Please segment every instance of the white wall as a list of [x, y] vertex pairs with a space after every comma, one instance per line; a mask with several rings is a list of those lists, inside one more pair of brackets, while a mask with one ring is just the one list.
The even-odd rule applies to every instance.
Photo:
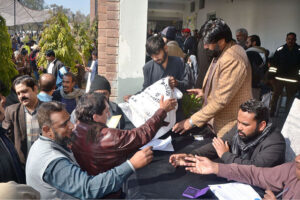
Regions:
[[122, 101], [122, 97], [127, 94], [132, 94], [138, 91], [142, 88], [143, 79], [143, 75], [142, 68], [145, 63], [145, 50], [147, 26], [148, 0], [120, 0], [120, 19], [119, 46], [118, 69], [118, 102]]
[[[199, 30], [201, 26], [207, 19], [207, 13], [216, 12], [216, 16], [225, 20], [230, 27], [233, 33], [233, 38], [235, 38], [235, 30], [242, 27], [247, 29], [249, 34], [256, 34], [260, 36], [262, 42], [262, 46], [270, 50], [270, 52], [274, 52], [279, 46], [285, 43], [286, 33], [291, 32], [298, 34], [298, 38], [300, 38], [300, 24], [298, 20], [300, 20], [300, 0], [227, 0], [205, 0], [205, 9], [198, 10], [198, 0], [196, 0], [197, 20], [196, 19], [197, 25], [196, 26]], [[190, 2], [187, 2], [184, 17], [184, 25], [186, 25], [186, 16], [190, 16], [194, 13], [189, 13], [190, 7]]]

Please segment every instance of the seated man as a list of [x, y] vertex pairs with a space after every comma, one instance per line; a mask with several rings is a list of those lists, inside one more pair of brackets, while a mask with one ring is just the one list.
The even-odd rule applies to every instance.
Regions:
[[[250, 166], [234, 164], [224, 164], [212, 162], [208, 158], [196, 156], [195, 158], [190, 157], [186, 160], [190, 162], [186, 169], [194, 173], [201, 174], [215, 174], [221, 177], [227, 178], [228, 180], [232, 180], [260, 187], [266, 189], [266, 194], [264, 195], [264, 199], [274, 199], [278, 198], [283, 199], [300, 199], [300, 155], [297, 155], [294, 162], [285, 163], [281, 165], [275, 167], [269, 168], [265, 168], [257, 167], [252, 165]], [[273, 192], [279, 193], [277, 192], [283, 191], [279, 195], [278, 193], [276, 197]]]
[[129, 154], [135, 151], [150, 141], [155, 135], [159, 128], [165, 124], [164, 119], [169, 111], [173, 110], [177, 104], [175, 99], [169, 99], [164, 101], [162, 96], [160, 103], [160, 107], [152, 117], [143, 125], [137, 128], [130, 130], [111, 129], [105, 125], [108, 117], [109, 117], [109, 106], [107, 100], [103, 94], [95, 93], [89, 93], [82, 96], [76, 109], [77, 123], [76, 127], [74, 131], [75, 135], [72, 147], [75, 157], [77, 161], [83, 170], [87, 171], [88, 174], [93, 175], [106, 171], [122, 163], [127, 158]]
[[[254, 165], [260, 167], [272, 167], [283, 163], [285, 159], [285, 141], [279, 130], [275, 128], [269, 120], [269, 113], [268, 108], [264, 106], [262, 102], [252, 99], [242, 104], [238, 113], [237, 126], [235, 127], [221, 138], [214, 138], [212, 143], [205, 145], [200, 148], [193, 151], [192, 154], [196, 154], [214, 159], [218, 156], [224, 163], [235, 163], [249, 165]], [[185, 166], [186, 164], [184, 158], [190, 156], [194, 157], [193, 155], [181, 154], [175, 154], [170, 157], [170, 163], [174, 166]]]
[[37, 190], [41, 195], [41, 199], [69, 199], [73, 198], [86, 199], [93, 199], [100, 198], [112, 192], [118, 191], [128, 176], [132, 174], [135, 170], [148, 164], [153, 159], [153, 153], [150, 147], [137, 152], [131, 159], [126, 161], [122, 164], [104, 173], [98, 174], [94, 176], [89, 176], [85, 171], [81, 170], [76, 161], [72, 152], [69, 148], [70, 142], [72, 135], [73, 124], [69, 121], [70, 117], [68, 113], [61, 103], [52, 101], [42, 104], [38, 111], [38, 121], [43, 133], [32, 146], [29, 153], [26, 165], [26, 178], [27, 184]]
[[63, 87], [60, 89], [56, 90], [53, 94], [53, 100], [56, 101], [62, 102], [66, 107], [66, 109], [70, 115], [72, 112], [75, 108], [79, 99], [84, 93], [84, 91], [80, 89], [76, 88], [74, 88], [76, 83], [76, 79], [74, 75], [70, 72], [67, 73], [63, 75]]

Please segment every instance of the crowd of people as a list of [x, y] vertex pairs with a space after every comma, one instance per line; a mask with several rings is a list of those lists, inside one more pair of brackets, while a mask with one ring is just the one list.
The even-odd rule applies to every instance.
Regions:
[[[250, 184], [266, 189], [264, 199], [276, 199], [275, 194], [284, 191], [282, 199], [300, 199], [300, 155], [296, 156], [295, 162], [285, 163], [286, 142], [280, 131], [272, 121], [272, 117], [276, 114], [277, 102], [285, 87], [287, 98], [285, 109], [288, 111], [299, 88], [300, 64], [300, 47], [296, 42], [296, 34], [291, 32], [286, 35], [286, 43], [278, 48], [271, 57], [268, 49], [261, 47], [261, 40], [257, 34], [249, 35], [245, 28], [236, 29], [236, 40], [233, 39], [232, 31], [224, 20], [217, 18], [206, 21], [192, 36], [190, 29], [184, 28], [180, 37], [175, 27], [169, 26], [157, 34], [147, 36], [146, 49], [149, 61], [143, 67], [144, 82], [142, 86], [142, 91], [162, 78], [169, 77], [169, 85], [172, 89], [176, 87], [183, 93], [193, 94], [203, 99], [202, 108], [187, 118], [183, 115], [182, 100], [160, 98], [159, 107], [153, 116], [139, 127], [135, 127], [115, 102], [110, 101], [111, 89], [109, 81], [103, 76], [98, 74], [98, 51], [91, 52], [90, 66], [84, 69], [87, 73], [86, 84], [82, 84], [83, 79], [81, 72], [76, 76], [59, 60], [55, 57], [55, 50], [49, 49], [44, 53], [48, 63], [47, 67], [42, 69], [37, 63], [39, 48], [33, 40], [27, 44], [20, 46], [17, 38], [13, 37], [13, 60], [20, 75], [12, 79], [12, 87], [8, 96], [3, 95], [6, 86], [0, 81], [0, 160], [0, 187], [8, 188], [0, 191], [0, 198], [49, 199], [71, 199], [122, 198], [126, 196], [121, 186], [131, 174], [150, 163], [153, 158], [153, 152], [150, 146], [139, 151], [139, 148], [151, 141], [159, 129], [167, 124], [164, 120], [168, 112], [178, 107], [176, 114], [176, 123], [171, 130], [172, 134], [185, 134], [193, 130], [205, 130], [209, 133], [211, 142], [190, 152], [172, 154], [169, 159], [170, 166], [183, 167], [188, 171], [198, 174], [215, 174], [228, 179]], [[106, 124], [109, 118], [115, 115], [121, 116], [116, 128], [109, 128]], [[261, 101], [264, 94], [273, 90], [273, 95], [270, 105]], [[131, 94], [123, 97], [125, 102], [130, 100]]]

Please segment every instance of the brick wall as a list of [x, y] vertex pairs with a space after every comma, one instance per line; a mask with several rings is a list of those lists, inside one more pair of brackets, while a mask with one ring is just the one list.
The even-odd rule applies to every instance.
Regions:
[[120, 0], [98, 0], [98, 18], [99, 22], [98, 27], [98, 73], [106, 77], [110, 82], [112, 90], [111, 91], [111, 100], [115, 100], [117, 96], [117, 80], [118, 64], [119, 30], [120, 3]]

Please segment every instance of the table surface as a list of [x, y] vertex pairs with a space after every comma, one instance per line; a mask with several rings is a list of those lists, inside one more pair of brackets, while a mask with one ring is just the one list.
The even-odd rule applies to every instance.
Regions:
[[[171, 154], [176, 153], [190, 153], [192, 150], [209, 142], [209, 140], [197, 141], [191, 136], [178, 136], [176, 137], [172, 137], [172, 142], [175, 152], [154, 151], [154, 157], [151, 163], [130, 176], [125, 183], [124, 191], [127, 199], [183, 199], [187, 198], [181, 195], [187, 187], [190, 186], [200, 189], [204, 188], [211, 184], [218, 184], [227, 183], [226, 179], [218, 177], [215, 175], [200, 175], [188, 172], [182, 167], [174, 168], [168, 161]], [[210, 190], [207, 194], [198, 198], [215, 198]]]

